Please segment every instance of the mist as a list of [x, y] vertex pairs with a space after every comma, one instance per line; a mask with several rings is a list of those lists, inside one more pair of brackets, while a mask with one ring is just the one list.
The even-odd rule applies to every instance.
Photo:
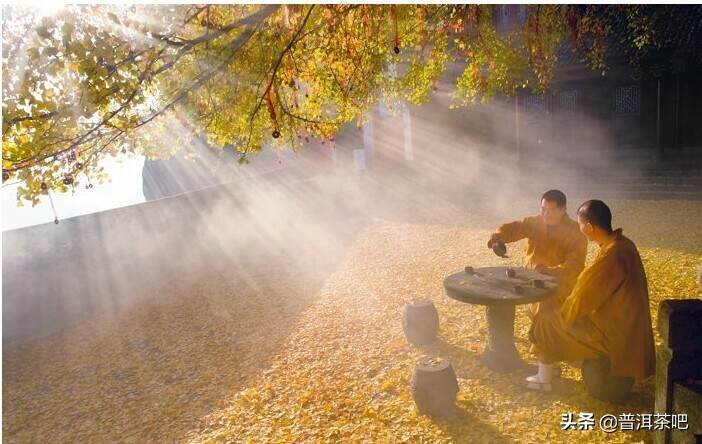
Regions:
[[606, 124], [581, 113], [570, 117], [567, 131], [557, 116], [535, 117], [520, 110], [520, 154], [516, 145], [514, 98], [500, 98], [490, 103], [451, 110], [451, 74], [450, 70], [427, 105], [394, 104], [392, 112], [382, 103], [375, 108], [366, 127], [349, 124], [337, 135], [334, 147], [313, 139], [297, 152], [265, 150], [248, 165], [239, 166], [231, 151], [174, 163], [165, 162], [160, 171], [190, 187], [197, 183], [201, 189], [152, 202], [74, 218], [3, 234], [4, 343], [29, 335], [48, 333], [92, 313], [116, 313], [144, 298], [169, 298], [161, 289], [181, 281], [198, 281], [215, 272], [223, 272], [229, 280], [257, 286], [261, 266], [272, 277], [282, 272], [321, 280], [332, 271], [358, 230], [378, 219], [411, 223], [460, 225], [489, 230], [501, 223], [537, 213], [541, 193], [554, 187], [568, 195], [570, 215], [587, 198], [656, 197], [628, 184], [644, 182], [645, 162], [628, 160], [611, 148], [616, 145]]
[[[350, 262], [367, 274], [384, 272], [364, 265], [365, 257], [354, 244], [375, 239], [375, 256], [403, 251], [403, 234], [372, 233], [382, 223], [425, 231], [446, 227], [469, 228], [486, 239], [499, 224], [537, 214], [542, 193], [554, 187], [566, 192], [570, 216], [584, 199], [601, 198], [612, 205], [615, 225], [646, 246], [677, 245], [677, 235], [646, 223], [648, 203], [662, 198], [674, 217], [694, 227], [696, 214], [678, 211], [699, 194], [680, 186], [644, 185], [649, 179], [648, 162], [622, 156], [605, 121], [580, 112], [564, 123], [553, 116], [520, 115], [520, 156], [517, 151], [514, 98], [502, 98], [465, 108], [451, 109], [450, 71], [428, 104], [418, 106], [395, 104], [394, 115], [383, 103], [374, 109], [365, 128], [349, 124], [337, 135], [334, 146], [312, 139], [299, 152], [266, 150], [246, 165], [239, 165], [231, 151], [175, 164], [164, 162], [149, 180], [167, 175], [195, 190], [150, 202], [3, 233], [3, 312], [4, 378], [12, 396], [55, 396], [69, 404], [79, 380], [113, 395], [101, 400], [105, 412], [130, 406], [109, 428], [98, 428], [90, 415], [76, 418], [76, 430], [92, 433], [98, 429], [117, 434], [131, 429], [144, 412], [131, 397], [147, 398], [155, 421], [177, 406], [188, 426], [215, 410], [213, 403], [197, 403], [196, 391], [221, 400], [245, 387], [280, 357], [302, 323], [326, 322], [309, 310], [341, 285], [356, 290], [348, 298], [361, 304], [333, 308], [365, 329], [398, 319], [384, 320], [377, 289], [342, 273]], [[463, 244], [458, 233], [454, 240], [466, 254], [450, 254], [442, 265], [456, 269], [493, 264], [475, 262], [475, 248], [485, 248], [482, 241]], [[82, 363], [69, 388], [50, 382], [68, 360], [79, 360], [86, 349], [98, 354], [96, 362]], [[432, 271], [417, 251], [406, 274], [414, 280]], [[37, 362], [44, 363], [41, 387], [22, 388], [21, 375], [35, 373]], [[419, 294], [409, 278], [398, 290], [406, 298]], [[633, 200], [643, 209], [621, 217], [618, 210]], [[513, 263], [520, 263], [519, 247], [510, 245]], [[150, 184], [168, 194], [173, 183]], [[106, 377], [120, 380], [119, 387], [103, 381]], [[208, 374], [209, 383], [198, 385], [197, 379]], [[639, 219], [633, 232], [627, 230], [632, 219]], [[440, 293], [420, 296], [441, 299]], [[330, 338], [319, 335], [317, 345]]]

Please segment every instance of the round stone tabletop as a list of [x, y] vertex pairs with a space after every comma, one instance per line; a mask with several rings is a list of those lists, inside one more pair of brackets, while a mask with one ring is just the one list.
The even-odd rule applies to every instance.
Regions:
[[536, 302], [546, 299], [553, 295], [558, 286], [554, 277], [521, 267], [513, 267], [499, 266], [478, 268], [467, 267], [462, 271], [450, 275], [444, 279], [444, 287], [448, 296], [462, 302], [484, 305], [515, 305]]

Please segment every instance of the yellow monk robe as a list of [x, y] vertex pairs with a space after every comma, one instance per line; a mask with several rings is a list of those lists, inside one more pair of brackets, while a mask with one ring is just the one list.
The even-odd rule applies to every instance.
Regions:
[[559, 280], [559, 289], [553, 298], [554, 306], [560, 306], [572, 289], [578, 276], [583, 271], [587, 249], [587, 239], [580, 231], [577, 222], [571, 219], [565, 214], [558, 225], [548, 228], [540, 216], [527, 217], [522, 220], [501, 225], [496, 232], [503, 241], [508, 243], [527, 238], [528, 242], [524, 267], [533, 268], [537, 265], [542, 265], [548, 268], [549, 272]]
[[579, 277], [571, 294], [567, 297], [560, 310], [541, 312], [534, 318], [529, 334], [537, 355], [545, 363], [608, 356], [611, 362], [611, 372], [617, 376], [629, 376], [640, 380], [649, 376], [655, 372], [655, 355], [646, 276], [638, 250], [631, 240], [623, 236], [620, 229], [614, 232], [613, 240], [602, 246], [593, 264], [585, 269]]

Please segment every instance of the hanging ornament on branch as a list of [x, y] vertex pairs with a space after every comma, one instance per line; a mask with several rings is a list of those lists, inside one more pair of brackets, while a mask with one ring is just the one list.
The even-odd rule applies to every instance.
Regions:
[[574, 53], [577, 49], [578, 27], [578, 18], [574, 10], [571, 8], [568, 18], [568, 23], [571, 33], [570, 37], [571, 37], [571, 49]]
[[88, 176], [87, 172], [84, 172], [86, 179], [88, 183], [85, 187], [87, 189], [91, 189], [93, 188], [93, 184], [91, 182], [89, 175]]
[[271, 88], [266, 89], [265, 98], [270, 117], [274, 125], [274, 129], [272, 133], [272, 137], [276, 139], [280, 137], [280, 133], [275, 111], [273, 103], [271, 96]]
[[480, 6], [478, 5], [474, 5], [471, 11], [470, 17], [473, 24], [475, 25], [476, 34], [476, 36], [479, 31], [478, 29], [480, 25], [481, 15], [480, 10]]
[[426, 9], [422, 6], [418, 6], [417, 21], [418, 31], [419, 37], [419, 43], [417, 48], [419, 51], [421, 60], [425, 58], [425, 49], [427, 45], [427, 31], [425, 26], [426, 16]]
[[397, 15], [396, 8], [393, 4], [390, 11], [393, 29], [393, 50], [396, 54], [400, 54], [400, 46], [398, 30]]
[[54, 222], [55, 224], [59, 224], [59, 221], [55, 208], [51, 193], [50, 191], [47, 191], [49, 198], [52, 211], [55, 217]]
[[283, 5], [283, 20], [286, 27], [290, 29], [291, 27], [290, 19], [290, 15], [288, 5]]

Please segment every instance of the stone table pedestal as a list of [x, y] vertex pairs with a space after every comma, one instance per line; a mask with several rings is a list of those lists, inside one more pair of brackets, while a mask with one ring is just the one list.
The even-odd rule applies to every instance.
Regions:
[[452, 274], [444, 280], [444, 287], [448, 296], [462, 302], [486, 306], [486, 316], [488, 328], [487, 342], [481, 362], [493, 371], [502, 372], [510, 372], [527, 366], [518, 354], [514, 342], [515, 305], [543, 301], [552, 296], [558, 288], [554, 278], [526, 268], [496, 267], [475, 268], [467, 267], [463, 271]]

